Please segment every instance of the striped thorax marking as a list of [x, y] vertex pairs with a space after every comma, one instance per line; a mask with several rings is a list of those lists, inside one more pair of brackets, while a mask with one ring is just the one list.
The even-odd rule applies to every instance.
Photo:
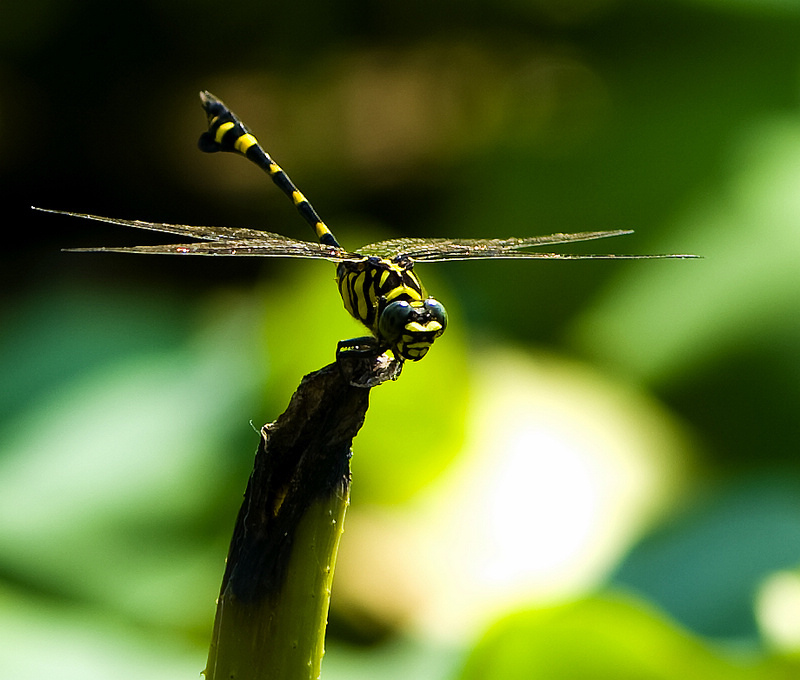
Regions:
[[421, 283], [416, 275], [412, 271], [386, 259], [364, 257], [363, 261], [355, 263], [344, 262], [339, 265], [337, 271], [340, 293], [347, 311], [366, 326], [374, 333], [378, 333], [378, 318], [383, 308], [389, 303], [396, 300], [404, 300], [408, 302], [420, 301], [424, 299], [425, 293]]

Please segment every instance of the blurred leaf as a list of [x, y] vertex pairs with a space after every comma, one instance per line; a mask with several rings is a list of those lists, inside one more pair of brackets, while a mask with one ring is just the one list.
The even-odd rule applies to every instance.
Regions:
[[17, 680], [43, 680], [50, 677], [65, 680], [104, 680], [110, 678], [117, 680], [171, 680], [197, 677], [205, 661], [204, 649], [187, 644], [185, 639], [159, 631], [143, 631], [141, 627], [128, 624], [99, 610], [62, 602], [32, 597], [4, 587], [0, 590], [0, 662], [6, 675]]
[[620, 565], [613, 579], [617, 583], [642, 594], [686, 627], [706, 636], [758, 643], [754, 604], [757, 588], [766, 576], [775, 571], [795, 566], [800, 560], [800, 481], [784, 476], [766, 475], [761, 477], [742, 479], [687, 509], [677, 518], [667, 522], [636, 546]]
[[718, 651], [691, 636], [639, 601], [615, 594], [608, 594], [556, 607], [513, 614], [495, 624], [472, 651], [459, 680], [528, 680], [532, 678], [539, 680], [643, 680], [735, 680], [776, 680], [780, 677], [756, 665], [727, 659]]
[[459, 650], [451, 646], [441, 644], [434, 640], [408, 636], [396, 638], [385, 643], [367, 648], [361, 648], [344, 645], [334, 640], [326, 644], [327, 650], [323, 665], [322, 680], [409, 680], [439, 680], [443, 678], [451, 678], [459, 660]]
[[714, 192], [677, 223], [658, 250], [695, 252], [707, 258], [700, 261], [648, 263], [633, 263], [621, 270], [603, 295], [575, 324], [575, 338], [586, 352], [620, 368], [638, 379], [661, 380], [676, 373], [685, 373], [736, 346], [795, 325], [800, 300], [800, 194], [795, 190], [800, 184], [800, 127], [793, 121], [771, 121], [752, 130], [730, 159], [732, 178], [725, 192]]
[[[0, 515], [5, 530], [0, 534], [0, 554], [4, 572], [28, 588], [102, 604], [154, 625], [196, 625], [197, 620], [211, 615], [224, 555], [224, 543], [210, 553], [206, 514], [210, 508], [228, 505], [230, 474], [239, 468], [225, 459], [225, 451], [246, 458], [248, 439], [255, 448], [257, 435], [249, 429], [248, 420], [254, 413], [253, 399], [262, 377], [257, 357], [251, 353], [254, 320], [248, 300], [233, 295], [209, 305], [208, 316], [187, 343], [119, 355], [77, 376], [54, 382], [0, 431]], [[88, 357], [97, 349], [103, 353], [104, 336], [91, 334], [99, 318], [106, 318], [123, 303], [109, 290], [82, 309], [74, 306], [72, 323], [64, 328], [31, 325], [30, 345], [42, 346], [38, 333], [46, 333], [52, 348], [60, 347], [59, 330], [84, 329], [82, 350]], [[137, 334], [137, 324], [148, 324], [147, 313], [129, 317], [128, 332]], [[90, 363], [86, 357], [75, 357], [80, 364]]]
[[[156, 355], [171, 352], [187, 341], [196, 307], [183, 305], [177, 293], [154, 295], [152, 289], [144, 285], [137, 290], [109, 290], [59, 282], [59, 284], [32, 292], [22, 300], [15, 312], [5, 319], [0, 337], [0, 359], [3, 365], [3, 389], [0, 393], [0, 429], [18, 413], [37, 401], [51, 394], [55, 386], [103, 369], [134, 354]], [[9, 451], [0, 451], [1, 457]]]

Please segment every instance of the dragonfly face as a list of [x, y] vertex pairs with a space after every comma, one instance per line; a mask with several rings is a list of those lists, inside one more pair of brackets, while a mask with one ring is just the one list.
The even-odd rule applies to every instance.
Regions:
[[415, 361], [424, 357], [434, 340], [444, 332], [447, 324], [447, 314], [443, 305], [433, 298], [428, 298], [422, 301], [411, 301], [399, 300], [389, 303], [381, 312], [378, 319], [378, 338], [388, 344], [396, 354], [405, 359]]

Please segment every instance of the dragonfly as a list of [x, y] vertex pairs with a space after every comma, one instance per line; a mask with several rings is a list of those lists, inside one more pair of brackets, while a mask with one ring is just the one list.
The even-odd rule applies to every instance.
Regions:
[[485, 259], [537, 259], [554, 260], [695, 258], [686, 254], [634, 255], [606, 254], [577, 254], [531, 251], [537, 247], [609, 238], [634, 233], [630, 230], [591, 231], [576, 233], [557, 233], [543, 236], [479, 239], [443, 238], [397, 238], [366, 245], [353, 252], [344, 249], [310, 203], [239, 118], [219, 98], [204, 90], [199, 96], [208, 119], [208, 128], [197, 141], [200, 150], [207, 153], [226, 152], [242, 155], [263, 170], [293, 203], [300, 215], [316, 231], [317, 242], [298, 240], [278, 234], [250, 228], [180, 225], [114, 218], [56, 210], [40, 210], [124, 226], [189, 237], [198, 241], [171, 245], [76, 248], [70, 251], [219, 256], [245, 256], [316, 259], [337, 263], [336, 278], [345, 309], [368, 329], [370, 335], [341, 341], [337, 345], [337, 357], [344, 353], [373, 357], [391, 352], [399, 368], [404, 361], [418, 361], [427, 354], [434, 341], [444, 333], [449, 319], [444, 306], [428, 294], [413, 268], [416, 263]]

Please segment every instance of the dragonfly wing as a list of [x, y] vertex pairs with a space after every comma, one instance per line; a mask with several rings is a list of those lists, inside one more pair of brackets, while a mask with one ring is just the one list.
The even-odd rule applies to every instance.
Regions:
[[208, 240], [236, 240], [270, 238], [282, 238], [280, 235], [253, 229], [229, 227], [197, 226], [147, 222], [138, 220], [130, 220], [70, 212], [45, 209], [33, 207], [37, 210], [123, 226], [168, 233]]
[[533, 252], [520, 252], [527, 248], [593, 240], [630, 234], [631, 230], [611, 230], [609, 231], [583, 232], [568, 234], [560, 233], [542, 236], [500, 239], [398, 239], [381, 242], [364, 247], [359, 251], [368, 254], [378, 254], [384, 257], [402, 257], [418, 262], [435, 262], [451, 260], [484, 259], [644, 259], [689, 258], [695, 256], [685, 255], [628, 255], [606, 254], [568, 254]]
[[181, 244], [155, 245], [120, 247], [76, 248], [67, 250], [71, 252], [110, 252], [154, 254], [201, 255], [272, 257], [320, 259], [336, 262], [364, 260], [363, 256], [315, 243], [282, 238], [274, 239], [248, 239], [239, 241], [221, 240]]
[[515, 251], [525, 248], [600, 239], [633, 233], [629, 230], [613, 230], [611, 231], [583, 232], [568, 234], [560, 233], [541, 236], [499, 239], [402, 238], [379, 242], [361, 248], [360, 252], [388, 257], [403, 255], [416, 260], [455, 259], [498, 257], [499, 253]]
[[688, 254], [578, 254], [539, 252], [521, 252], [505, 250], [494, 252], [489, 251], [473, 252], [446, 252], [426, 254], [412, 258], [415, 262], [435, 262], [476, 259], [529, 259], [552, 260], [612, 260], [667, 259], [696, 259], [700, 256]]

